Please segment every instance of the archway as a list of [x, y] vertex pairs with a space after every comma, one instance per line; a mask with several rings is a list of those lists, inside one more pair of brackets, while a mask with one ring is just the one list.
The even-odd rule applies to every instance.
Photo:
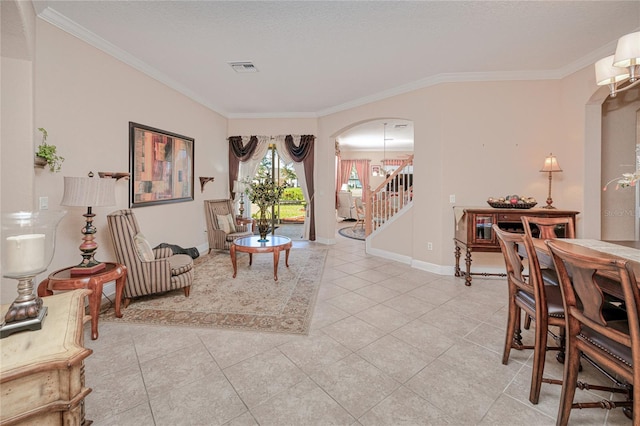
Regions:
[[336, 194], [336, 229], [346, 225], [342, 222], [346, 219], [345, 215], [351, 210], [339, 205], [338, 195], [341, 190], [349, 192], [353, 201], [363, 196], [367, 189], [375, 188], [384, 181], [387, 169], [393, 168], [394, 162], [401, 162], [413, 153], [414, 136], [413, 121], [396, 118], [377, 118], [358, 122], [344, 128], [335, 136], [336, 146], [335, 163], [334, 190]]

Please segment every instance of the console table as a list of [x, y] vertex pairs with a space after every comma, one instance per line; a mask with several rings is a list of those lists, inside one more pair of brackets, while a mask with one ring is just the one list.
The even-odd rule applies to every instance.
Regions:
[[[572, 217], [575, 229], [576, 211], [540, 208], [524, 209], [511, 208], [471, 207], [454, 206], [455, 232], [454, 240], [455, 246], [455, 277], [465, 276], [465, 285], [471, 286], [472, 275], [493, 276], [506, 276], [506, 274], [482, 273], [471, 273], [472, 252], [501, 252], [499, 243], [491, 227], [496, 223], [501, 229], [511, 232], [524, 233], [521, 217], [525, 216], [549, 218], [556, 217]], [[461, 272], [460, 266], [461, 248], [466, 250], [465, 258], [466, 270]], [[563, 236], [564, 229], [558, 229], [557, 233], [559, 237]]]
[[[84, 425], [91, 423], [84, 420], [84, 399], [92, 390], [85, 386], [84, 361], [93, 351], [84, 347], [83, 332], [83, 324], [89, 320], [89, 316], [84, 313], [85, 296], [91, 292], [83, 289], [59, 294], [43, 299], [44, 305], [48, 307], [48, 312], [40, 330], [16, 332], [0, 341], [0, 424], [5, 425], [27, 424], [32, 425]], [[9, 305], [2, 305], [2, 315], [8, 309]]]

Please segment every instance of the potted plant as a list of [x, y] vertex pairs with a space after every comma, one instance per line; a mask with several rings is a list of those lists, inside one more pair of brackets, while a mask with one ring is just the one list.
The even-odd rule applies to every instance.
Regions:
[[266, 179], [259, 179], [252, 181], [245, 182], [246, 186], [245, 192], [248, 196], [251, 202], [257, 205], [260, 213], [258, 223], [258, 228], [260, 236], [260, 242], [264, 242], [268, 241], [266, 237], [269, 227], [268, 209], [272, 206], [278, 203], [282, 195], [286, 185], [280, 186], [267, 177]]
[[35, 154], [35, 165], [39, 167], [44, 167], [44, 165], [48, 165], [51, 172], [56, 172], [60, 171], [64, 158], [58, 155], [56, 146], [54, 145], [47, 144], [46, 140], [48, 136], [48, 132], [43, 128], [37, 128], [42, 134], [42, 142], [39, 146]]

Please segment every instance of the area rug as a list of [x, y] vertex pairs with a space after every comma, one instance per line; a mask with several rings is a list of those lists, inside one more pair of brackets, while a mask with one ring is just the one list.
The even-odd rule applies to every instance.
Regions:
[[326, 256], [326, 249], [293, 247], [290, 252], [289, 269], [285, 265], [285, 254], [281, 253], [278, 271], [278, 281], [273, 280], [273, 257], [271, 253], [253, 254], [253, 265], [249, 267], [249, 254], [239, 252], [237, 256], [238, 271], [235, 280], [229, 253], [217, 252], [196, 259], [194, 278], [189, 297], [185, 297], [182, 289], [160, 294], [135, 299], [126, 309], [122, 309], [123, 318], [115, 318], [113, 306], [100, 315], [100, 320], [120, 322], [262, 331], [298, 334], [308, 334], [313, 311]]
[[345, 227], [338, 230], [338, 233], [343, 236], [349, 238], [360, 240], [364, 240], [366, 239], [365, 235], [365, 231], [363, 227], [358, 226], [355, 230], [353, 227]]

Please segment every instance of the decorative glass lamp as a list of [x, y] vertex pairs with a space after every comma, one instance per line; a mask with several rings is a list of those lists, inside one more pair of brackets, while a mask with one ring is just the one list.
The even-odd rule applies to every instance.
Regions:
[[43, 320], [47, 313], [47, 309], [40, 298], [34, 293], [33, 278], [46, 270], [50, 263], [54, 253], [56, 229], [59, 222], [66, 213], [65, 211], [47, 211], [7, 213], [2, 213], [2, 230], [1, 235], [2, 251], [1, 262], [2, 276], [18, 280], [18, 296], [10, 306], [4, 317], [4, 321], [0, 327], [0, 338], [4, 338], [17, 331], [41, 329]]

